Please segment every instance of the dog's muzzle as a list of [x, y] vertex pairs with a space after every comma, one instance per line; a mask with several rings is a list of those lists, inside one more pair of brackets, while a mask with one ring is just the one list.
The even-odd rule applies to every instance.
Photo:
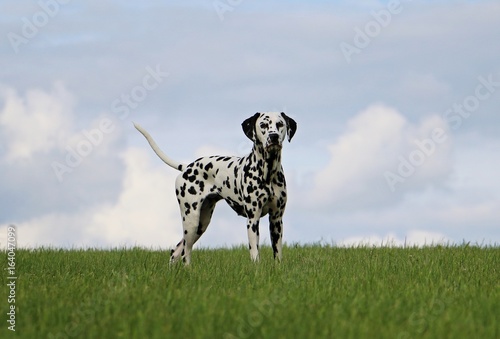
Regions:
[[267, 142], [266, 150], [269, 152], [277, 152], [281, 150], [282, 146], [280, 140], [280, 135], [278, 134], [272, 133], [274, 134], [269, 134]]

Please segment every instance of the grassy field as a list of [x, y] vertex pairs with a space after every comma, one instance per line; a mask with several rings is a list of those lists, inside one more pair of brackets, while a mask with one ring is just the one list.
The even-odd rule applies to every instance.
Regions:
[[404, 248], [345, 248], [313, 246], [284, 248], [284, 263], [274, 263], [270, 248], [262, 248], [260, 264], [251, 263], [247, 249], [243, 248], [193, 251], [191, 267], [168, 266], [168, 252], [139, 249], [95, 250], [56, 250], [52, 249], [16, 250], [16, 333], [7, 329], [7, 273], [3, 274], [3, 295], [1, 299], [3, 318], [0, 337], [45, 338], [336, 338], [500, 338], [500, 247], [480, 248], [463, 245], [450, 247]]

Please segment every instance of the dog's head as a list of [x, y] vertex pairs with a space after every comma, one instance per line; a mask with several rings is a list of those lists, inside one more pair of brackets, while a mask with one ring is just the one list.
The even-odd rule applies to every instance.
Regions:
[[279, 152], [287, 135], [290, 142], [296, 131], [297, 125], [295, 121], [282, 112], [267, 112], [265, 113], [257, 113], [243, 122], [242, 127], [244, 132], [247, 137], [257, 144], [261, 144], [267, 152], [272, 153]]

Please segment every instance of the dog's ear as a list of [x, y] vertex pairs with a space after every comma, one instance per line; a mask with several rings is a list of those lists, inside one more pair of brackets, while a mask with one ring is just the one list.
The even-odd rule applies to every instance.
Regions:
[[293, 119], [289, 117], [283, 112], [281, 112], [281, 114], [285, 120], [286, 122], [287, 129], [288, 141], [290, 142], [296, 131], [297, 127], [297, 123]]
[[245, 134], [250, 140], [255, 141], [254, 138], [254, 134], [256, 121], [259, 117], [261, 113], [257, 112], [251, 117], [245, 120], [242, 124], [242, 128]]

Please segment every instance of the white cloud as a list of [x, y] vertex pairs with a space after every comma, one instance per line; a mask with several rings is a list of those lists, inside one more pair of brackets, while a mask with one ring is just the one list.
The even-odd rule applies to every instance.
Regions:
[[61, 147], [71, 128], [71, 121], [68, 112], [72, 111], [74, 103], [74, 98], [61, 83], [55, 83], [50, 94], [38, 89], [28, 90], [25, 96], [21, 97], [14, 89], [5, 87], [0, 90], [0, 94], [4, 101], [4, 106], [0, 114], [0, 127], [3, 132], [3, 142], [6, 146], [6, 160], [10, 163], [19, 159], [29, 159], [37, 152], [47, 152], [57, 146]]
[[[59, 225], [62, 217], [69, 218], [76, 211], [89, 210], [101, 204], [114, 201], [119, 191], [119, 186], [124, 171], [122, 160], [118, 157], [121, 126], [115, 126], [113, 133], [104, 133], [97, 128], [104, 119], [103, 115], [82, 120], [83, 115], [78, 113], [75, 103], [79, 100], [60, 83], [56, 82], [49, 90], [34, 88], [19, 92], [8, 86], [0, 87], [0, 155], [0, 170], [2, 177], [0, 184], [2, 210], [7, 212], [0, 214], [0, 223], [9, 222], [28, 222], [41, 217], [43, 224]], [[76, 219], [74, 224], [68, 223], [68, 229], [74, 231], [79, 223]], [[86, 128], [76, 133], [76, 127], [84, 125]], [[74, 239], [75, 233], [70, 233], [68, 239]], [[33, 234], [39, 233], [34, 229]]]
[[[347, 130], [329, 147], [331, 159], [327, 166], [318, 172], [314, 180], [314, 188], [311, 193], [315, 198], [315, 203], [322, 202], [321, 206], [332, 205], [339, 209], [376, 206], [393, 200], [401, 194], [393, 194], [384, 173], [390, 171], [401, 177], [403, 182], [398, 182], [397, 187], [402, 192], [421, 189], [430, 184], [437, 184], [448, 175], [451, 168], [450, 149], [451, 140], [444, 122], [439, 116], [427, 117], [417, 124], [409, 122], [403, 115], [394, 109], [381, 104], [377, 104], [369, 107], [347, 122]], [[446, 142], [432, 145], [432, 138], [437, 128], [445, 134]], [[414, 174], [400, 173], [401, 168], [406, 169], [403, 162], [408, 162], [414, 169]], [[423, 143], [429, 139], [431, 143]]]
[[102, 208], [94, 214], [88, 231], [95, 239], [102, 238], [109, 244], [121, 245], [121, 244], [142, 246], [167, 247], [175, 245], [182, 237], [181, 220], [175, 194], [174, 182], [178, 173], [169, 167], [161, 165], [154, 168], [151, 164], [150, 149], [143, 149], [129, 148], [123, 155], [126, 170], [123, 182], [123, 189], [116, 203]]
[[421, 247], [422, 246], [441, 245], [452, 244], [452, 242], [444, 235], [440, 233], [420, 230], [412, 230], [403, 238], [398, 238], [394, 233], [390, 233], [382, 237], [377, 235], [351, 237], [341, 240], [338, 244], [338, 246], [346, 247], [357, 246], [371, 246], [375, 247], [384, 246], [394, 247], [413, 246]]
[[50, 213], [35, 217], [29, 220], [16, 222], [19, 234], [18, 241], [19, 246], [31, 247], [40, 246], [72, 247], [115, 246], [136, 246], [162, 248], [172, 247], [182, 238], [181, 223], [174, 188], [176, 172], [164, 166], [154, 167], [151, 163], [151, 159], [148, 155], [149, 149], [143, 149], [128, 148], [122, 155], [126, 169], [122, 184], [122, 190], [116, 202], [94, 206], [87, 206], [80, 210], [72, 213]]

